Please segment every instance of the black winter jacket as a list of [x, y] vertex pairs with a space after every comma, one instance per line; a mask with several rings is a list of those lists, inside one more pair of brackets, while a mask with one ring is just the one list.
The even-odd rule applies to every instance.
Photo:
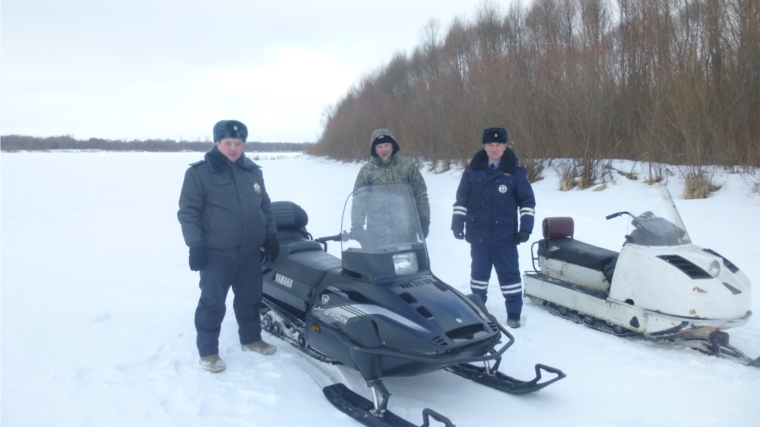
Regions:
[[248, 258], [258, 251], [266, 238], [276, 236], [277, 232], [261, 168], [243, 154], [233, 165], [215, 146], [203, 156], [205, 160], [193, 163], [186, 172], [179, 202], [178, 218], [181, 225], [185, 243], [190, 247], [201, 244], [209, 251], [223, 256], [240, 259]]

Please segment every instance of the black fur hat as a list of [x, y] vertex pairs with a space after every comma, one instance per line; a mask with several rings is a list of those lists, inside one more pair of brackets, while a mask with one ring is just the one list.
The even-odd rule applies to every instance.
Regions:
[[494, 142], [507, 143], [508, 141], [508, 135], [506, 129], [501, 127], [490, 127], [483, 130], [482, 141], [483, 144]]
[[242, 122], [235, 120], [221, 120], [214, 125], [213, 132], [214, 141], [217, 142], [225, 138], [235, 138], [246, 142], [248, 131], [246, 126]]

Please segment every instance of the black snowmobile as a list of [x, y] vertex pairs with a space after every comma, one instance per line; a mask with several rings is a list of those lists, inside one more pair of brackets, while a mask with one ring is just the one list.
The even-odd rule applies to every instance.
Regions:
[[[540, 364], [535, 365], [536, 378], [522, 382], [498, 371], [502, 355], [514, 342], [513, 336], [488, 313], [481, 299], [474, 295], [466, 296], [431, 274], [427, 250], [417, 215], [411, 186], [407, 184], [386, 184], [363, 187], [350, 195], [345, 205], [342, 232], [337, 235], [313, 239], [306, 229], [308, 217], [305, 211], [292, 202], [272, 202], [272, 208], [277, 224], [281, 250], [276, 262], [263, 264], [264, 285], [262, 328], [321, 361], [342, 364], [358, 370], [371, 389], [372, 403], [339, 383], [324, 388], [324, 394], [336, 408], [367, 426], [414, 426], [386, 409], [390, 394], [382, 382], [383, 377], [412, 376], [444, 369], [487, 386], [512, 394], [523, 394], [538, 390], [565, 377], [561, 370]], [[424, 426], [428, 426], [430, 417], [448, 426], [454, 426], [447, 418], [426, 408], [423, 412]], [[341, 241], [342, 259], [326, 253], [329, 241]], [[557, 375], [540, 384], [542, 370]], [[482, 361], [482, 367], [470, 364]], [[507, 342], [497, 348], [505, 337]]]

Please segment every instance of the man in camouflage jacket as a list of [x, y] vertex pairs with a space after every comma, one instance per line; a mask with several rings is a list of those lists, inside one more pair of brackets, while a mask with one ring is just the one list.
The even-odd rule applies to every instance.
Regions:
[[[409, 158], [398, 156], [399, 146], [388, 129], [378, 129], [372, 133], [370, 141], [370, 161], [362, 167], [357, 177], [354, 187], [354, 191], [362, 187], [376, 184], [399, 183], [408, 183], [412, 185], [418, 215], [423, 234], [426, 238], [429, 232], [430, 218], [430, 209], [425, 181], [417, 168]], [[356, 208], [352, 212], [352, 225], [357, 228], [363, 227], [366, 211]]]

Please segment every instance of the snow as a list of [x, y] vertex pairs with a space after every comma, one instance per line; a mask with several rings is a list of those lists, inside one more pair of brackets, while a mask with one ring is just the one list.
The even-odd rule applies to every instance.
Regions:
[[[197, 273], [191, 273], [176, 214], [179, 193], [186, 165], [201, 158], [201, 153], [3, 153], [2, 158], [2, 426], [33, 426], [355, 426], [360, 425], [331, 406], [320, 389], [339, 381], [369, 399], [369, 392], [357, 371], [318, 362], [265, 333], [265, 339], [279, 346], [275, 356], [240, 351], [231, 303], [222, 328], [220, 353], [228, 368], [221, 374], [206, 373], [198, 366], [193, 315], [199, 294]], [[699, 353], [680, 345], [611, 336], [554, 316], [526, 301], [523, 314], [526, 326], [513, 331], [517, 342], [507, 351], [500, 370], [516, 378], [531, 379], [536, 362], [563, 369], [568, 378], [528, 396], [509, 396], [442, 371], [410, 378], [389, 378], [384, 381], [392, 394], [389, 409], [419, 426], [426, 406], [449, 417], [458, 426], [544, 425], [587, 426], [757, 426], [760, 419], [760, 370]], [[716, 179], [724, 188], [705, 200], [682, 200], [682, 182], [674, 175], [668, 185], [693, 242], [714, 249], [743, 269], [756, 288], [760, 282], [759, 226], [760, 199], [738, 175], [717, 172]], [[347, 164], [301, 155], [266, 155], [259, 157], [272, 200], [294, 200], [310, 214], [309, 232], [318, 237], [338, 233], [342, 209], [361, 164]], [[544, 180], [534, 184], [537, 200], [537, 225], [547, 216], [573, 216], [578, 240], [618, 251], [625, 233], [625, 220], [604, 221], [606, 214], [628, 209], [634, 192], [646, 184], [619, 177], [608, 189], [559, 192], [557, 176], [549, 169]], [[428, 244], [433, 271], [446, 282], [468, 294], [469, 245], [454, 239], [449, 229], [452, 203], [461, 171], [433, 174], [423, 169], [431, 200], [432, 222]], [[731, 331], [731, 342], [752, 357], [760, 355], [760, 316], [756, 315], [745, 326]], [[506, 317], [493, 275], [488, 306], [502, 323]], [[530, 245], [519, 246], [522, 270], [530, 270]], [[760, 312], [760, 292], [754, 291], [752, 309]], [[618, 169], [627, 170], [631, 163], [619, 163]], [[338, 245], [331, 245], [330, 252], [337, 254]], [[537, 227], [530, 242], [541, 234]]]

